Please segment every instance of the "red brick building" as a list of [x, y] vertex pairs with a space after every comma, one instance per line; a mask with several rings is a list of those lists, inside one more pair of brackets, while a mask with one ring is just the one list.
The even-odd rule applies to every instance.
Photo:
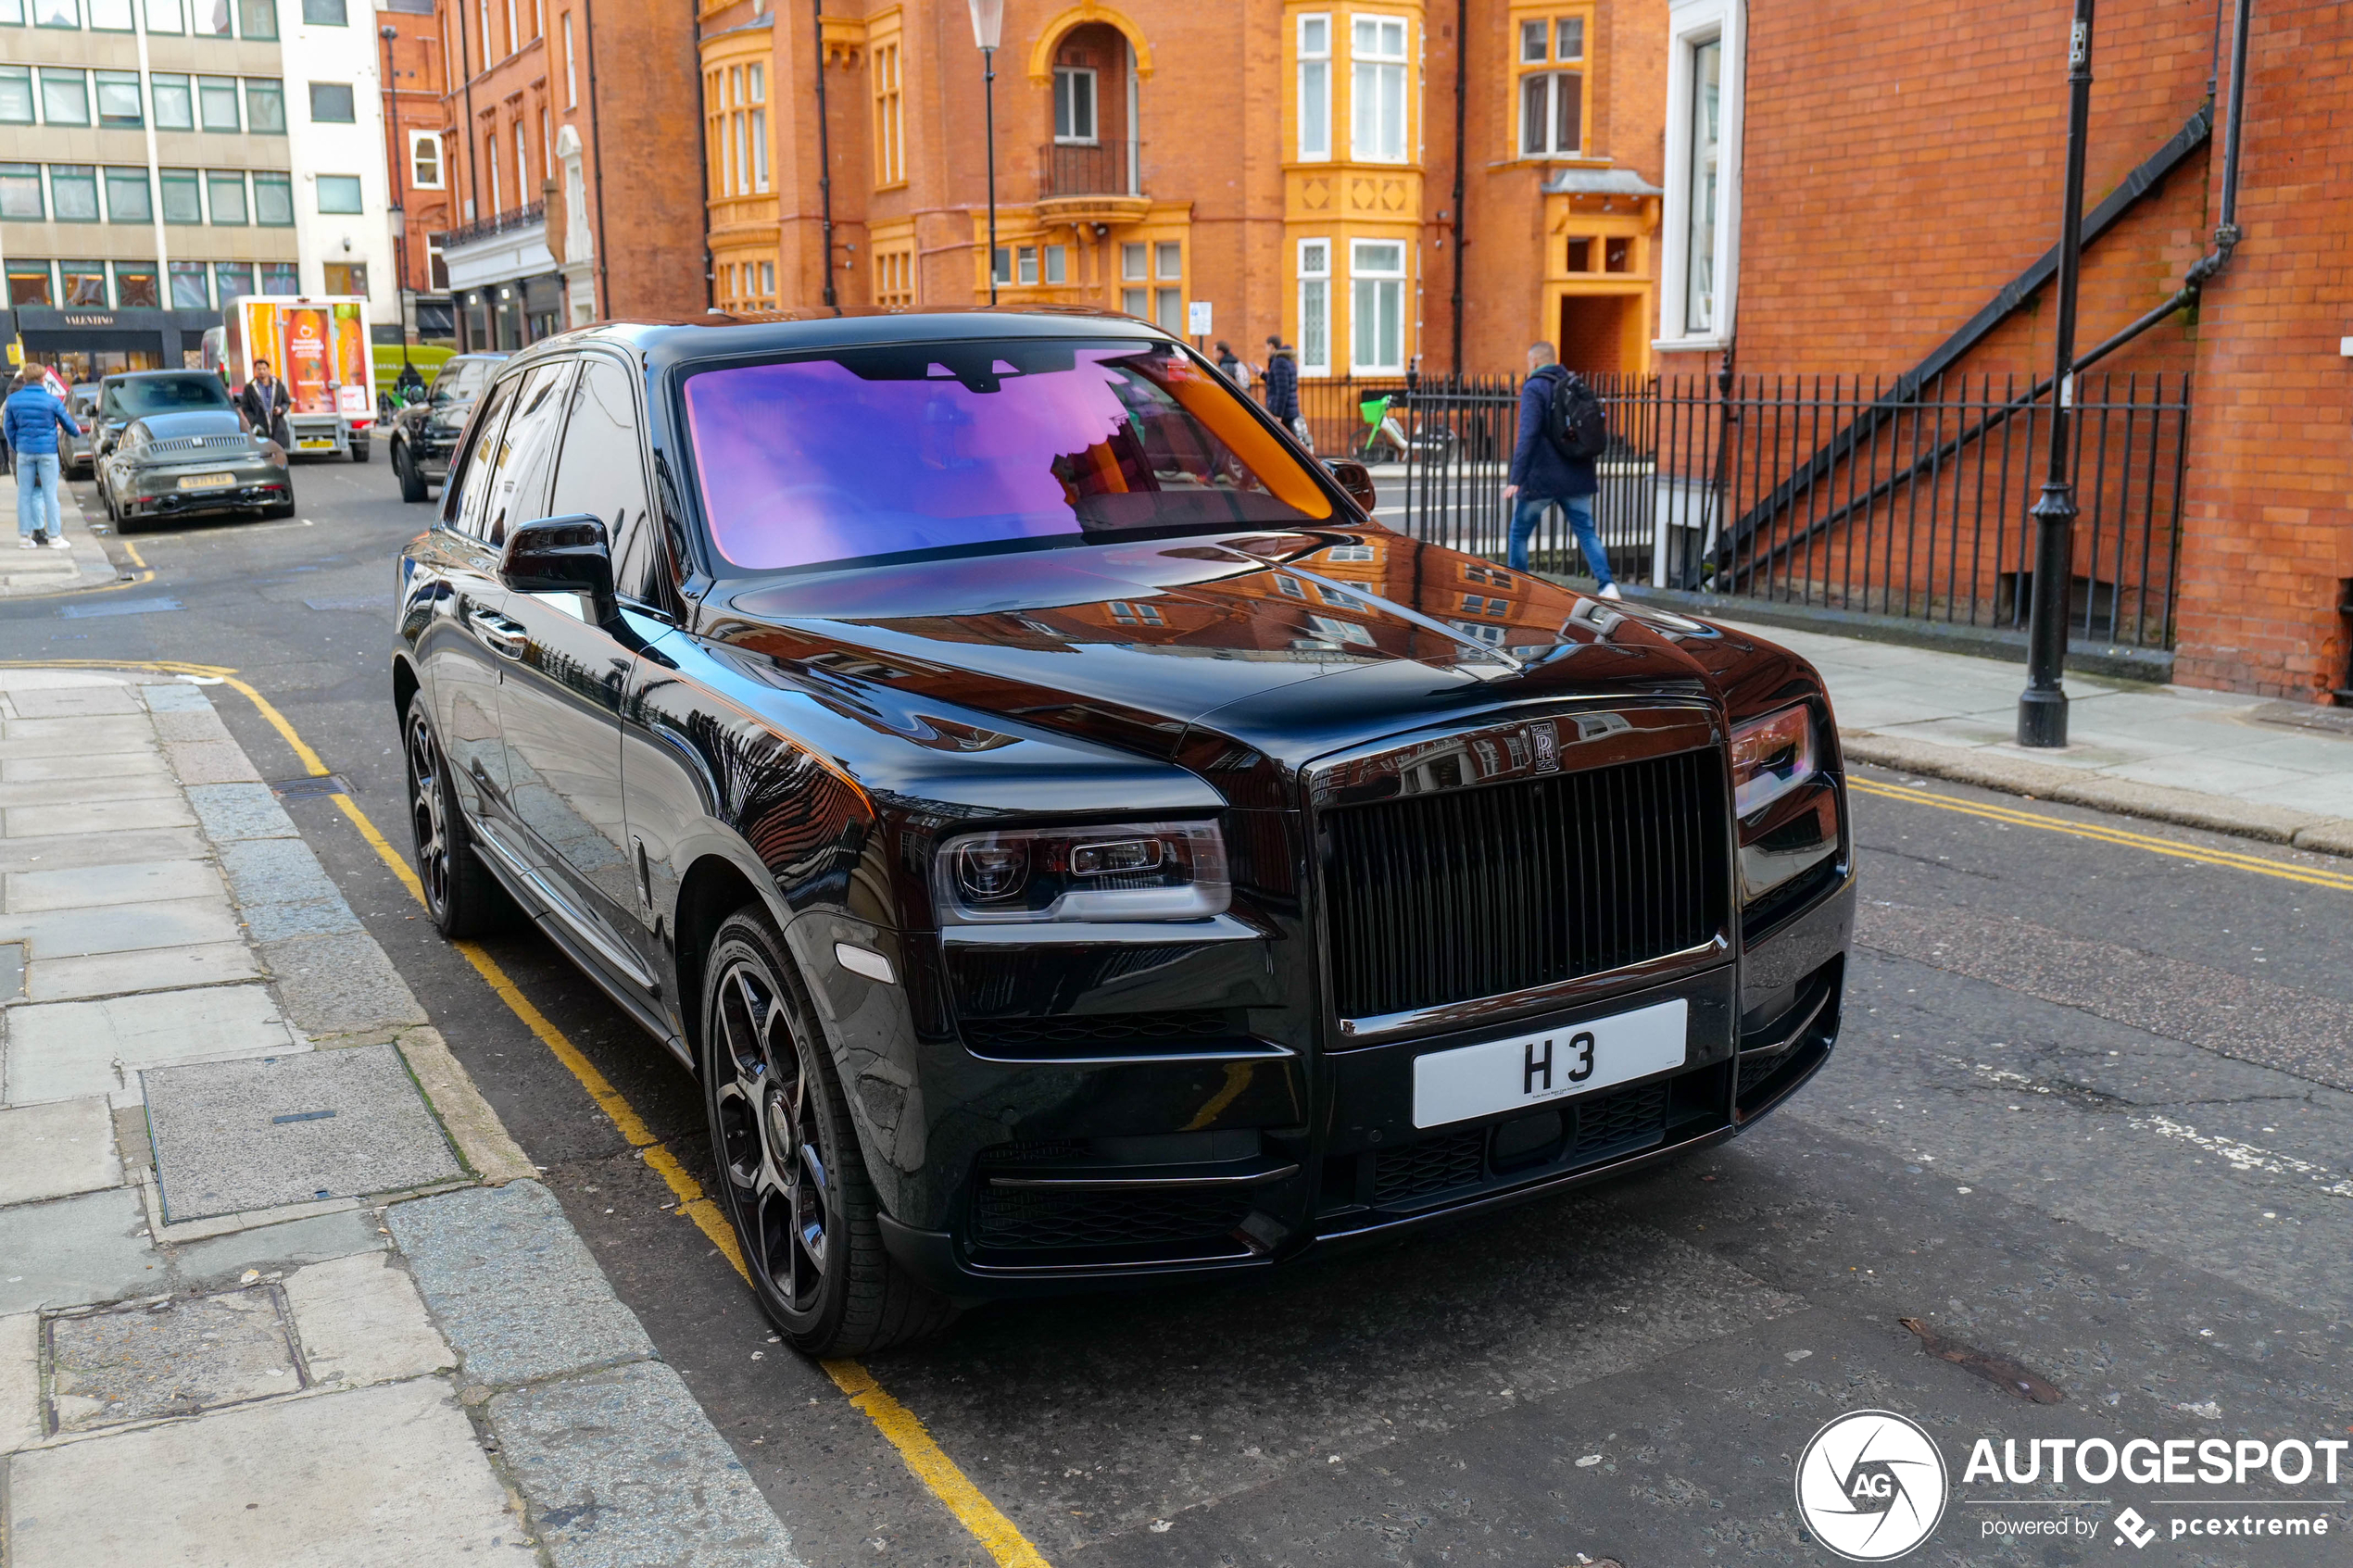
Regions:
[[401, 215], [396, 225], [398, 283], [403, 293], [408, 340], [446, 341], [454, 335], [454, 320], [434, 235], [455, 228], [447, 146], [450, 127], [447, 100], [448, 76], [434, 0], [382, 0], [376, 19], [384, 72], [384, 127], [392, 203]]
[[[2035, 267], [2057, 240], [2065, 151], [2068, 0], [1994, 0], [1967, 7], [1859, 0], [1686, 0], [1669, 19], [1659, 369], [1669, 375], [1714, 375], [1729, 354], [1743, 377], [1895, 377], [1931, 366], [1947, 389], [2047, 377], [2053, 359], [2051, 290]], [[2152, 463], [2140, 503], [2154, 503], [2143, 545], [2160, 564], [2173, 514], [2173, 678], [2191, 684], [2323, 701], [2353, 684], [2353, 9], [2328, 0], [2255, 0], [2248, 35], [2236, 223], [2243, 234], [2191, 307], [2168, 315], [2098, 367], [2111, 397], [2189, 385], [2186, 446]], [[2088, 349], [2157, 309], [2215, 246], [2225, 165], [2234, 6], [2231, 0], [2104, 0], [2095, 33], [2080, 345]], [[2088, 518], [2078, 531], [2077, 595], [2137, 592], [2131, 563], [2111, 564]], [[1786, 558], [1790, 575], [1818, 586], [1835, 576], [1831, 533]], [[2015, 542], [2032, 477], [2001, 496]], [[1939, 590], [1947, 610], [1969, 591], [1966, 543], [1959, 575]], [[1839, 416], [1790, 445], [1823, 452]], [[2077, 471], [2085, 493], [2100, 454], [2087, 446]]]
[[[1168, 0], [1009, 0], [995, 70], [999, 300], [1009, 304], [1079, 304], [1126, 311], [1189, 332], [1194, 304], [1210, 307], [1210, 332], [1260, 360], [1269, 332], [1295, 345], [1309, 377], [1513, 368], [1530, 339], [1559, 337], [1592, 370], [1642, 370], [1655, 332], [1666, 0], [1272, 0], [1245, 6]], [[983, 62], [960, 0], [825, 0], [821, 21], [808, 1], [718, 0], [699, 11], [710, 241], [717, 303], [748, 311], [837, 302], [887, 307], [967, 306], [988, 297]]]
[[573, 325], [613, 316], [673, 317], [699, 314], [709, 303], [701, 253], [696, 46], [692, 19], [685, 6], [591, 0], [436, 0], [442, 55], [448, 64], [447, 168], [456, 224], [434, 237], [456, 309], [459, 343], [468, 348], [514, 348]]

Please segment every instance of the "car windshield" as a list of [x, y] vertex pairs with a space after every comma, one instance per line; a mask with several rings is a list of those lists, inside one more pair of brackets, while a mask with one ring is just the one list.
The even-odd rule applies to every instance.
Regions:
[[1227, 382], [1167, 344], [1028, 340], [886, 346], [696, 371], [684, 383], [687, 420], [703, 506], [718, 552], [738, 568], [778, 571], [882, 558], [904, 558], [1085, 544], [1139, 532], [1163, 533], [1241, 525], [1293, 526], [1329, 518], [1332, 503], [1290, 448], [1259, 421]]
[[228, 408], [233, 406], [226, 389], [217, 374], [193, 373], [183, 376], [128, 379], [112, 383], [107, 390], [109, 409], [128, 418], [140, 418], [149, 414], [208, 408]]
[[487, 382], [491, 362], [467, 358], [446, 368], [434, 383], [429, 395], [430, 403], [437, 405], [472, 402]]

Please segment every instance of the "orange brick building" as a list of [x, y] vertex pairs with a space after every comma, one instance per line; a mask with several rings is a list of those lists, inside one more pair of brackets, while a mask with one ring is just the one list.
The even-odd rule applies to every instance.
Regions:
[[[1896, 377], [1957, 340], [1948, 377], [2047, 376], [2052, 361], [2050, 288], [2034, 282], [1998, 300], [2056, 242], [2065, 154], [2067, 0], [1989, 0], [1970, 7], [1839, 0], [1682, 0], [1668, 16], [1659, 370], [1713, 374], [1730, 355], [1742, 374]], [[2353, 584], [2353, 367], [2340, 348], [2351, 329], [2353, 177], [2353, 9], [2324, 0], [2256, 0], [2250, 30], [2237, 220], [2243, 237], [2191, 309], [2175, 312], [2099, 365], [2117, 378], [2186, 375], [2194, 390], [2181, 486], [2173, 677], [2186, 684], [2311, 700], [2349, 701]], [[2224, 170], [2233, 6], [2227, 0], [2104, 0], [2097, 16], [2085, 205], [2115, 209], [2086, 243], [2078, 345], [2088, 349], [2162, 304], [2214, 245]]]
[[[996, 64], [997, 284], [1000, 303], [1108, 307], [1188, 332], [1195, 303], [1210, 307], [1210, 332], [1260, 360], [1269, 332], [1297, 345], [1303, 374], [1334, 377], [1514, 369], [1531, 338], [1561, 338], [1589, 369], [1642, 370], [1655, 332], [1667, 6], [1663, 0], [1290, 0], [1240, 6], [1164, 0], [1010, 0]], [[710, 249], [716, 302], [741, 311], [822, 304], [923, 307], [970, 305], [988, 297], [983, 68], [964, 5], [943, 0], [824, 0], [824, 6], [727, 0], [700, 10]]]
[[432, 237], [456, 310], [459, 345], [466, 348], [516, 348], [573, 325], [620, 316], [671, 318], [698, 314], [710, 304], [698, 240], [702, 221], [694, 32], [686, 12], [668, 6], [590, 0], [436, 0], [441, 52], [449, 71], [444, 157], [456, 225]]
[[454, 321], [434, 235], [455, 228], [447, 150], [450, 126], [447, 97], [448, 77], [434, 0], [383, 0], [377, 17], [380, 45], [385, 64], [384, 122], [392, 204], [398, 208], [398, 285], [404, 291], [409, 340], [443, 341], [454, 336]]

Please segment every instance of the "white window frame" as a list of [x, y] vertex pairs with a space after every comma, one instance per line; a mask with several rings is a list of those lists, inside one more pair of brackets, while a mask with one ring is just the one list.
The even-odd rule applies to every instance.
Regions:
[[[1408, 18], [1376, 12], [1357, 12], [1350, 14], [1350, 82], [1351, 157], [1357, 162], [1403, 163], [1409, 160], [1413, 147], [1412, 82], [1413, 31]], [[1369, 120], [1365, 100], [1368, 88], [1377, 94], [1383, 81], [1393, 81], [1396, 88], [1395, 125], [1387, 125], [1378, 102], [1373, 105]], [[1365, 53], [1357, 45], [1357, 31], [1370, 26], [1376, 38], [1393, 26], [1398, 37], [1397, 52]], [[1391, 132], [1391, 139], [1383, 139], [1382, 132]]]
[[[412, 130], [408, 132], [409, 157], [407, 182], [411, 189], [438, 190], [446, 188], [447, 179], [440, 132], [432, 130]], [[418, 177], [419, 148], [429, 147], [434, 178], [429, 182]]]
[[[1327, 162], [1331, 157], [1332, 82], [1332, 32], [1334, 17], [1319, 13], [1298, 16], [1296, 38], [1297, 157], [1302, 162]], [[1320, 47], [1311, 46], [1310, 29], [1319, 29], [1323, 37]], [[1317, 84], [1312, 96], [1309, 85], [1312, 79]]]
[[[1745, 46], [1745, 8], [1738, 0], [1685, 0], [1670, 8], [1665, 196], [1662, 215], [1660, 271], [1661, 334], [1652, 346], [1663, 352], [1718, 351], [1729, 346], [1735, 332], [1741, 211], [1741, 167]], [[1694, 46], [1720, 39], [1718, 186], [1715, 238], [1716, 320], [1708, 331], [1687, 331], [1685, 317], [1689, 263], [1685, 248], [1691, 216], [1691, 167]]]
[[[1054, 142], [1058, 144], [1093, 146], [1101, 144], [1100, 80], [1096, 69], [1089, 67], [1057, 67], [1053, 70]], [[1083, 132], [1077, 127], [1074, 89], [1076, 80], [1084, 78], [1087, 84], [1087, 126]]]
[[[1577, 68], [1523, 71], [1518, 78], [1520, 99], [1513, 107], [1520, 124], [1520, 157], [1528, 158], [1575, 157], [1582, 155], [1582, 136], [1584, 72]], [[1557, 128], [1559, 114], [1558, 95], [1563, 79], [1572, 77], [1579, 81], [1579, 112], [1569, 129], [1573, 142], [1565, 147], [1529, 145], [1527, 140], [1527, 98], [1532, 83], [1544, 82], [1547, 108], [1543, 122], [1548, 132]]]
[[[1409, 356], [1406, 288], [1410, 275], [1409, 243], [1403, 239], [1359, 238], [1350, 240], [1351, 326], [1350, 364], [1352, 375], [1403, 375]], [[1396, 292], [1397, 327], [1397, 355], [1392, 362], [1370, 361], [1359, 358], [1356, 349], [1364, 324], [1359, 319], [1360, 284], [1392, 285]], [[1394, 247], [1398, 257], [1395, 270], [1366, 267], [1363, 254], [1366, 246]]]
[[565, 108], [575, 108], [578, 103], [573, 13], [567, 10], [561, 17], [561, 26], [565, 86]]
[[[1327, 377], [1332, 373], [1331, 341], [1332, 242], [1326, 238], [1303, 238], [1297, 242], [1296, 295], [1298, 312], [1298, 372], [1303, 377]], [[1321, 267], [1312, 265], [1311, 250], [1320, 251]], [[1310, 349], [1320, 346], [1321, 359], [1310, 359]], [[1311, 285], [1315, 285], [1315, 302], [1311, 304]]]

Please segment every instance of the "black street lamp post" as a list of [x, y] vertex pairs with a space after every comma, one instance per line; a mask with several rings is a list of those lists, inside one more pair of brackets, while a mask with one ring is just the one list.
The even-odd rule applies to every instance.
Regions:
[[976, 44], [984, 56], [984, 69], [988, 186], [988, 267], [989, 305], [997, 305], [997, 221], [994, 157], [993, 109], [993, 56], [1001, 41], [1004, 0], [968, 0]]
[[2062, 225], [2057, 277], [2056, 352], [2046, 475], [2040, 497], [2031, 510], [2036, 528], [2036, 548], [2030, 605], [2028, 684], [2020, 699], [2016, 740], [2021, 747], [2056, 748], [2067, 746], [2069, 701], [2062, 684], [2070, 606], [2072, 533], [2078, 511], [2070, 478], [2070, 417], [2075, 396], [2074, 360], [2085, 155], [2090, 95], [2094, 0], [2076, 0], [2069, 53], [2070, 104]]

